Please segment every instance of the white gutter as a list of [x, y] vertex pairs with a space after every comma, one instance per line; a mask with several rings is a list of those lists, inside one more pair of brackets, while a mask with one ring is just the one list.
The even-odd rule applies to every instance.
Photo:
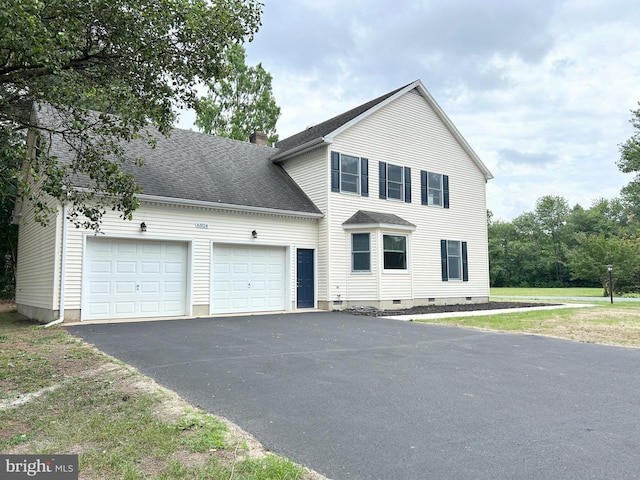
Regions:
[[62, 241], [62, 252], [61, 265], [60, 286], [59, 309], [59, 318], [42, 326], [44, 328], [48, 328], [59, 324], [64, 321], [64, 306], [65, 294], [66, 260], [67, 246], [66, 242], [67, 234], [67, 219], [66, 219], [68, 208], [67, 203], [63, 202], [63, 213], [62, 217], [63, 225], [61, 243]]
[[321, 218], [325, 216], [321, 213], [313, 213], [269, 208], [220, 203], [206, 201], [185, 199], [143, 194], [135, 195], [141, 200], [153, 202], [172, 204], [196, 206], [207, 207], [217, 209], [264, 213], [268, 213], [278, 215], [284, 215], [300, 217], [315, 218]]

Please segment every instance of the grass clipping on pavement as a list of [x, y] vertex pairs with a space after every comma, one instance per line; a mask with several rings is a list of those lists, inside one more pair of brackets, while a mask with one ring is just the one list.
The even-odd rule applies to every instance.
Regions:
[[44, 329], [31, 322], [22, 320], [16, 312], [0, 305], [0, 454], [79, 454], [79, 479], [119, 478], [124, 479], [282, 479], [318, 480], [323, 477], [285, 459], [269, 453], [252, 437], [231, 423], [189, 405], [176, 394], [163, 388], [148, 377], [88, 346], [59, 327]]

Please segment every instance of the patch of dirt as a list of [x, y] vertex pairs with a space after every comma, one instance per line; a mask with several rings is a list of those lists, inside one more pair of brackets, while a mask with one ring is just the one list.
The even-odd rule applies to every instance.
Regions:
[[410, 308], [394, 310], [382, 310], [372, 307], [360, 307], [358, 306], [343, 310], [346, 312], [355, 315], [376, 316], [387, 316], [410, 315], [438, 313], [461, 312], [501, 309], [518, 308], [525, 308], [545, 306], [554, 306], [560, 304], [549, 303], [527, 302], [487, 302], [485, 303], [473, 303], [440, 305], [431, 305], [417, 306]]
[[16, 307], [15, 302], [12, 300], [0, 299], [0, 313], [5, 312], [13, 311]]

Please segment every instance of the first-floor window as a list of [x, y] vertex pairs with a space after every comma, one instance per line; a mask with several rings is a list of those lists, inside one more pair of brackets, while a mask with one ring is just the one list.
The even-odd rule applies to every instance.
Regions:
[[459, 280], [468, 281], [467, 243], [453, 240], [441, 240], [442, 281], [455, 280]]
[[384, 269], [395, 270], [407, 270], [407, 237], [403, 235], [383, 235]]
[[370, 233], [354, 233], [351, 238], [352, 242], [352, 271], [370, 271]]

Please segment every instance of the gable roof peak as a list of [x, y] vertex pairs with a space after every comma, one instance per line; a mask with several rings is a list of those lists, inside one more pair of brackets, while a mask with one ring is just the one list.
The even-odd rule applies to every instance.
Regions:
[[390, 100], [390, 99], [404, 90], [410, 90], [421, 82], [418, 80], [373, 99], [347, 111], [320, 123], [309, 125], [306, 129], [276, 143], [276, 148], [280, 149], [280, 153], [275, 157], [281, 157], [300, 146], [305, 145], [315, 140], [335, 135], [336, 131], [344, 127], [360, 117]]
[[333, 137], [350, 127], [401, 96], [415, 89], [420, 94], [482, 173], [487, 181], [494, 177], [426, 88], [420, 79], [406, 85], [374, 99], [339, 115], [278, 142], [274, 146], [280, 151], [270, 158], [276, 163], [291, 156], [308, 150], [319, 145], [333, 143]]

